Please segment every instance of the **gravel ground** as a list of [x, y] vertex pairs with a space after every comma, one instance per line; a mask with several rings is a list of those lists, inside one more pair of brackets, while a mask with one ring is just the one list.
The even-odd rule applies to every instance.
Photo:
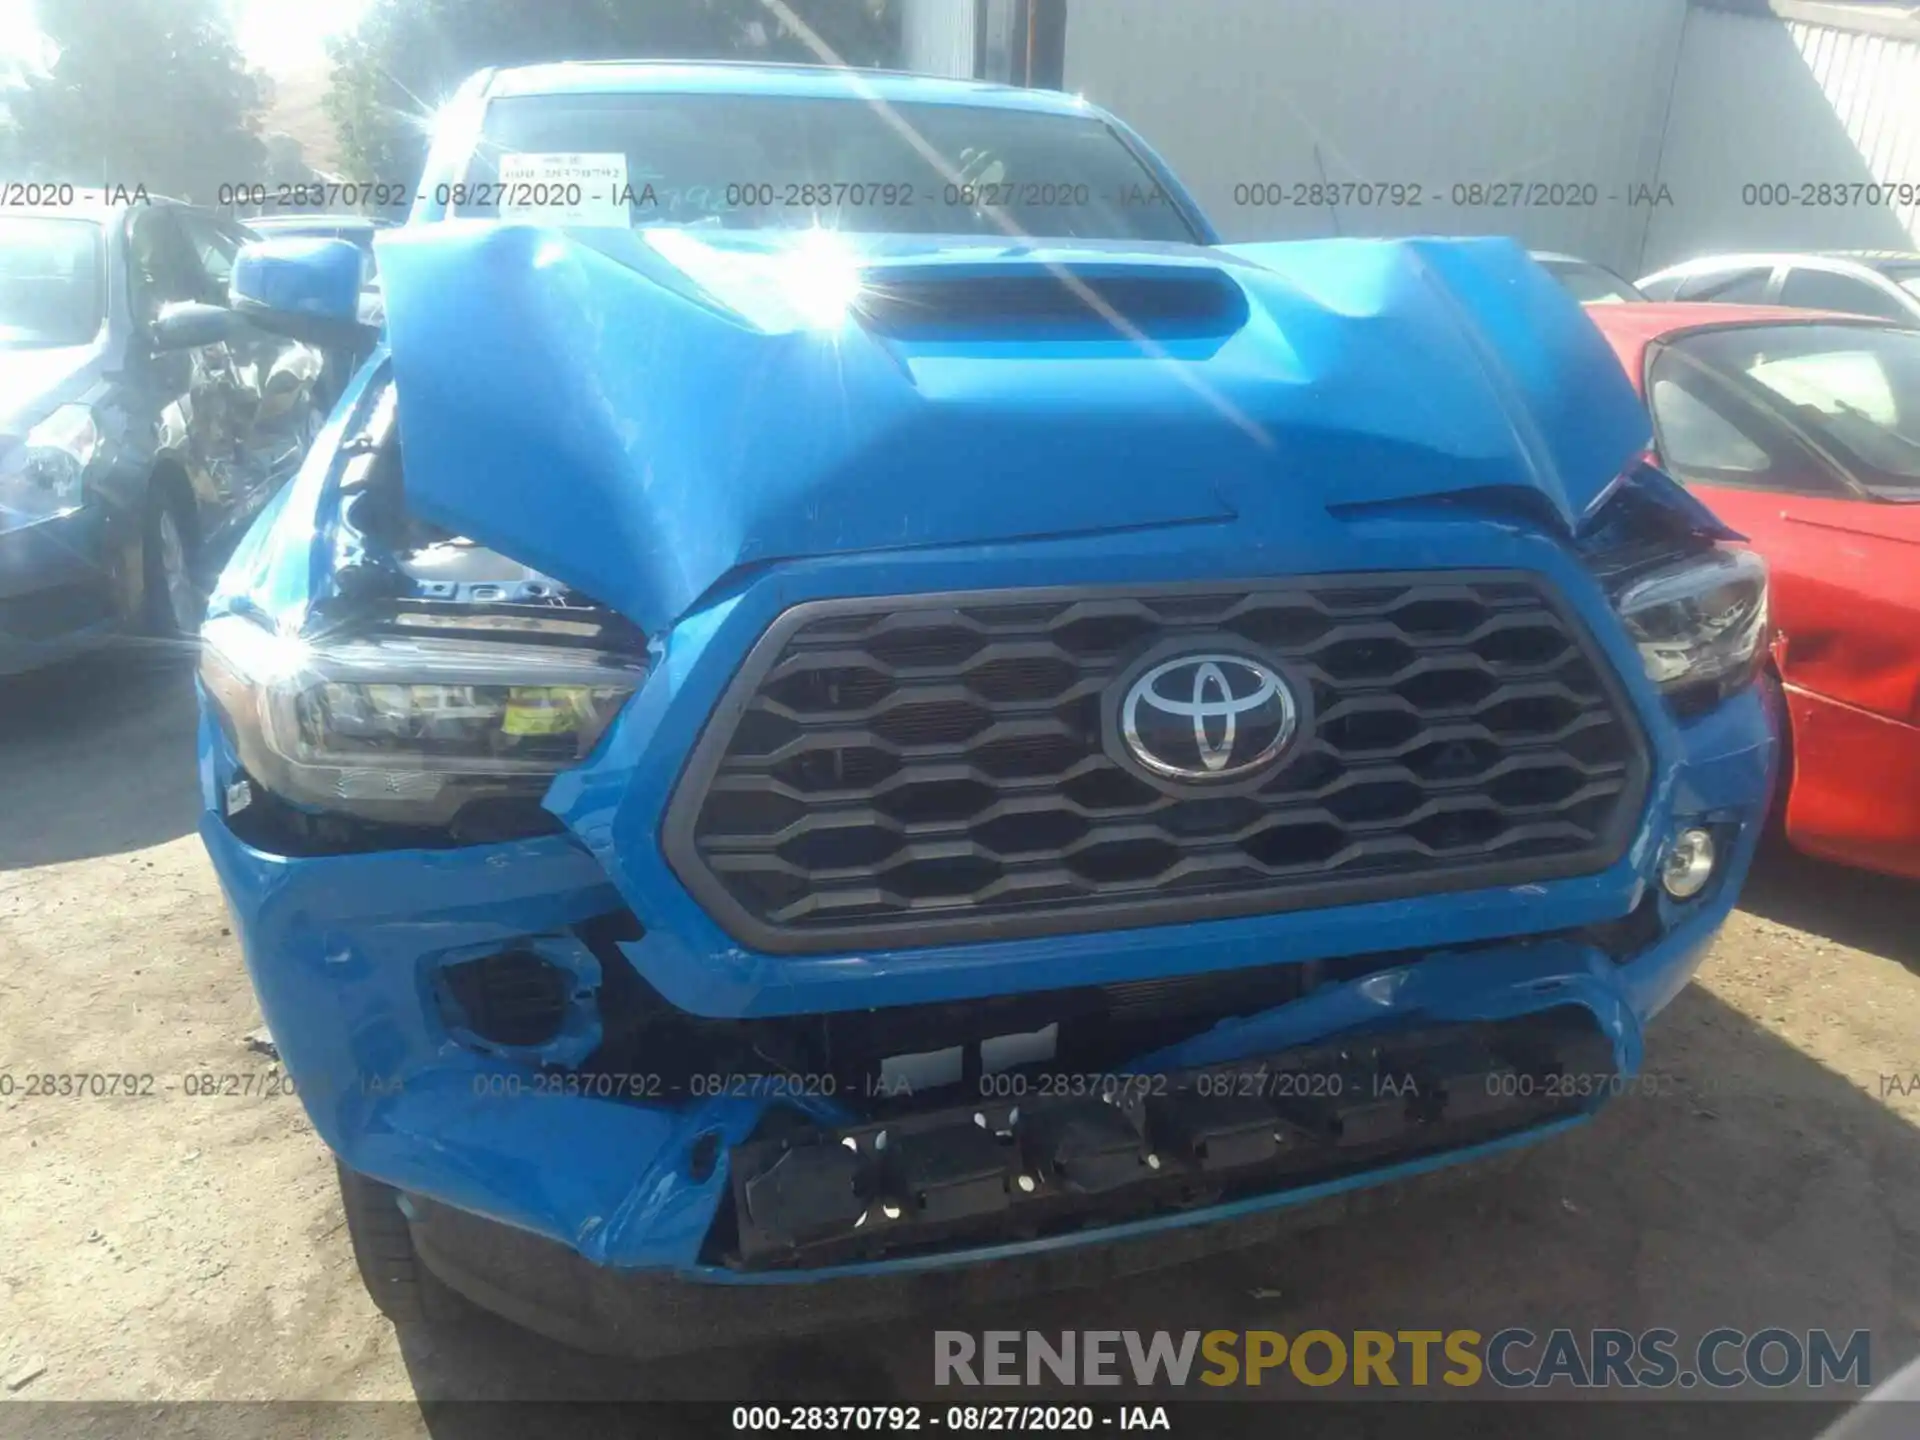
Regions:
[[[928, 1316], [928, 1322], [641, 1365], [584, 1357], [487, 1321], [455, 1343], [399, 1335], [375, 1313], [353, 1270], [328, 1158], [293, 1099], [188, 1098], [180, 1077], [202, 1071], [267, 1074], [273, 1060], [244, 1043], [259, 1021], [216, 885], [195, 833], [191, 687], [178, 668], [116, 658], [0, 683], [0, 1070], [154, 1074], [154, 1093], [130, 1098], [0, 1098], [0, 1397], [15, 1401], [392, 1400], [378, 1424], [453, 1433], [411, 1403], [446, 1399], [684, 1397], [734, 1400], [932, 1398], [932, 1328], [1344, 1329], [1665, 1326], [1691, 1337], [1716, 1326], [1869, 1329], [1879, 1377], [1920, 1352], [1920, 1078], [1920, 1003], [1920, 889], [1779, 855], [1766, 860], [1700, 977], [1650, 1032], [1648, 1068], [1675, 1079], [1662, 1095], [1618, 1100], [1591, 1126], [1532, 1153], [1524, 1165], [1330, 1228], [1084, 1294]], [[212, 1411], [194, 1433], [258, 1433], [276, 1413], [298, 1434], [296, 1411]], [[51, 1432], [56, 1409], [0, 1405], [0, 1430]]]

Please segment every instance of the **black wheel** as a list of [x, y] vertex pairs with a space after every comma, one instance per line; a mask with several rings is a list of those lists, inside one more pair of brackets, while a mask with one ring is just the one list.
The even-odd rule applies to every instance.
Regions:
[[204, 616], [205, 600], [197, 581], [198, 542], [190, 507], [170, 484], [156, 482], [150, 489], [145, 523], [143, 568], [144, 588], [143, 600], [145, 627], [149, 634], [162, 639], [189, 638], [197, 634]]
[[432, 1275], [418, 1259], [405, 1218], [398, 1206], [399, 1192], [335, 1161], [349, 1237], [361, 1278], [379, 1310], [397, 1325], [456, 1326], [471, 1315], [466, 1301]]

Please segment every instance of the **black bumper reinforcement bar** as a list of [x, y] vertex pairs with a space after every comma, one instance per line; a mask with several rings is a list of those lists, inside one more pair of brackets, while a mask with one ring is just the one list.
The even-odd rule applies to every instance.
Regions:
[[1616, 1087], [1611, 1045], [1584, 1008], [1563, 1007], [1522, 1018], [1352, 1036], [1224, 1065], [1169, 1072], [1088, 1077], [1021, 1074], [987, 1077], [994, 1098], [842, 1128], [812, 1126], [749, 1140], [730, 1151], [733, 1234], [721, 1253], [743, 1268], [814, 1267], [980, 1243], [1001, 1243], [1270, 1193], [1489, 1140], [1591, 1108]]

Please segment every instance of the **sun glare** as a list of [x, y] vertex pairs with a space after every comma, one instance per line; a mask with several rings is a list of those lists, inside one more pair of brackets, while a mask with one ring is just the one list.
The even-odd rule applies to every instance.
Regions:
[[0, 0], [0, 67], [15, 71], [43, 71], [54, 58], [52, 44], [37, 26], [32, 0]]
[[236, 9], [236, 38], [249, 63], [271, 73], [294, 73], [315, 70], [326, 64], [326, 39], [355, 27], [366, 7], [367, 0], [334, 0], [318, 7], [305, 0], [241, 0]]
[[797, 315], [812, 329], [833, 329], [839, 326], [861, 292], [861, 272], [854, 250], [837, 231], [819, 227], [801, 231], [783, 257], [783, 278], [789, 303]]

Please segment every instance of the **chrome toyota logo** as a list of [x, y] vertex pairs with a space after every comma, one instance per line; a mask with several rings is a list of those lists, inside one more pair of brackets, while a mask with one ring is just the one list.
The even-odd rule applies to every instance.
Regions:
[[1126, 749], [1139, 764], [1159, 776], [1186, 781], [1222, 780], [1246, 775], [1274, 762], [1293, 736], [1299, 723], [1298, 705], [1284, 680], [1271, 668], [1243, 655], [1221, 652], [1184, 654], [1161, 662], [1142, 672], [1125, 693], [1119, 712], [1119, 730]]

